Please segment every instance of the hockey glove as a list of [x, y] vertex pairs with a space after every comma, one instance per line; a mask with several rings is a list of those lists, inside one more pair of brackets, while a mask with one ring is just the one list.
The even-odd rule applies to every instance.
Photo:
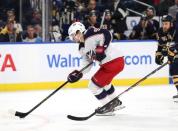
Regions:
[[97, 46], [95, 50], [95, 59], [101, 62], [106, 56], [105, 52], [105, 48], [102, 46]]
[[168, 47], [167, 51], [168, 49], [168, 56], [170, 56], [174, 57], [177, 53], [177, 51], [174, 46], [169, 46], [171, 47]]
[[77, 70], [75, 70], [69, 74], [67, 78], [68, 82], [72, 83], [76, 82], [82, 78], [83, 77], [83, 73]]
[[168, 50], [166, 46], [163, 47], [161, 52], [163, 56], [167, 56], [168, 54]]
[[161, 52], [156, 52], [155, 63], [159, 65], [162, 65], [163, 63], [164, 57]]
[[172, 63], [176, 61], [177, 61], [178, 56], [177, 51], [174, 47], [169, 47], [168, 50], [168, 59], [170, 63]]
[[169, 64], [175, 63], [178, 64], [178, 55], [173, 56], [175, 57], [169, 56], [168, 57]]

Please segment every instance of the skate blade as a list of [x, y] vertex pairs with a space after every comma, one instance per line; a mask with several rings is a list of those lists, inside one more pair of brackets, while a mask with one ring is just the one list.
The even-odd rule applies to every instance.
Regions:
[[96, 113], [96, 116], [113, 116], [117, 115], [113, 112], [107, 112], [109, 113], [100, 114]]
[[126, 106], [120, 105], [122, 106], [118, 106], [114, 108], [114, 111], [116, 111], [124, 109]]

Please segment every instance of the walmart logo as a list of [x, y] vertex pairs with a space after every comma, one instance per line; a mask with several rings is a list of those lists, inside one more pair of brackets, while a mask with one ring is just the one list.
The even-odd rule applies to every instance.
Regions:
[[[47, 58], [48, 66], [51, 68], [61, 68], [76, 67], [80, 67], [81, 65], [82, 59], [81, 61], [82, 57], [74, 56], [71, 54], [66, 55], [68, 56], [64, 56], [60, 54], [55, 54], [49, 55], [48, 53]], [[125, 63], [127, 66], [132, 65], [136, 66], [139, 65], [148, 65], [153, 64], [152, 59], [155, 59], [153, 58], [149, 55], [127, 55], [123, 58], [125, 58]]]

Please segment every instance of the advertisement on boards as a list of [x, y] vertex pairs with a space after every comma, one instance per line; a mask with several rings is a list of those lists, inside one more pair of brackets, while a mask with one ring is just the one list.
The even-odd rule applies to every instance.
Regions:
[[[8, 84], [31, 83], [54, 82], [61, 82], [65, 81], [69, 73], [76, 69], [80, 70], [83, 66], [82, 65], [82, 59], [78, 51], [78, 44], [72, 43], [60, 43], [50, 44], [46, 43], [44, 44], [25, 44], [9, 45], [7, 44], [1, 45], [0, 52], [0, 84]], [[158, 67], [155, 63], [155, 53], [157, 45], [157, 41], [147, 42], [144, 41], [142, 42], [135, 41], [131, 42], [113, 42], [112, 45], [119, 49], [123, 53], [125, 60], [125, 67], [123, 71], [119, 75], [115, 77], [115, 80], [123, 80], [119, 83], [126, 82], [142, 78], [153, 70]], [[150, 77], [150, 78], [154, 79], [168, 79], [169, 74], [168, 67], [164, 67], [164, 68]], [[83, 80], [89, 80], [91, 77], [97, 70], [99, 68], [98, 63], [95, 63], [93, 67], [90, 72], [84, 75]]]

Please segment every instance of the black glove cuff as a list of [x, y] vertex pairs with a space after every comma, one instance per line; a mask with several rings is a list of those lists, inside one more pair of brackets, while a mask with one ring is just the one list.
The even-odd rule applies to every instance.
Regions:
[[106, 54], [104, 53], [100, 54], [96, 54], [96, 60], [101, 61], [106, 57]]

